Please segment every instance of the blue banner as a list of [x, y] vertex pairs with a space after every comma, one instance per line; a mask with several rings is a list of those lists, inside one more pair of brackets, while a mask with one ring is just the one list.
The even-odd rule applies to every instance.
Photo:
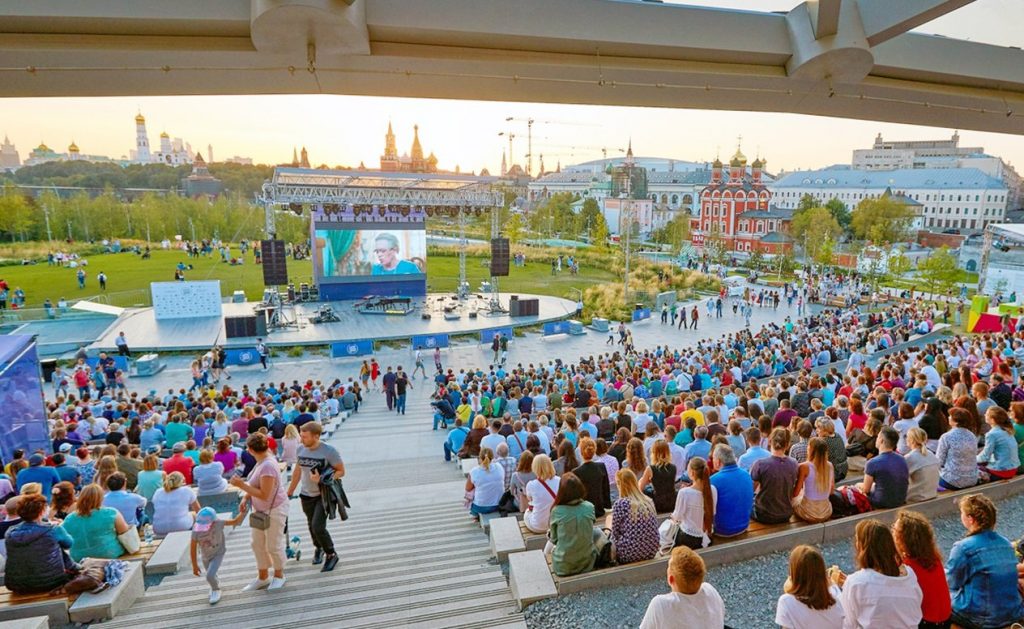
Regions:
[[413, 349], [421, 348], [426, 349], [433, 349], [436, 347], [445, 348], [449, 346], [449, 334], [433, 334], [431, 335], [425, 335], [413, 336], [411, 340]]
[[503, 336], [511, 340], [514, 336], [513, 327], [509, 326], [507, 327], [500, 327], [481, 331], [480, 336], [480, 343], [486, 345], [491, 344], [495, 335], [499, 332]]
[[337, 358], [370, 355], [374, 353], [374, 347], [373, 340], [369, 339], [335, 342], [331, 344], [331, 358]]
[[259, 354], [254, 346], [250, 348], [233, 348], [225, 350], [225, 364], [229, 366], [241, 366], [259, 364]]
[[644, 309], [634, 310], [632, 316], [632, 321], [637, 322], [642, 320], [651, 319], [651, 310], [647, 308], [642, 308]]
[[[128, 358], [124, 356], [112, 356], [116, 367], [127, 374], [128, 372]], [[89, 367], [94, 370], [96, 369], [99, 362], [98, 356], [93, 358], [87, 358], [86, 362]], [[109, 353], [107, 357], [112, 357]]]
[[548, 336], [562, 334], [568, 334], [570, 330], [570, 326], [568, 321], [556, 321], [543, 324], [543, 335]]

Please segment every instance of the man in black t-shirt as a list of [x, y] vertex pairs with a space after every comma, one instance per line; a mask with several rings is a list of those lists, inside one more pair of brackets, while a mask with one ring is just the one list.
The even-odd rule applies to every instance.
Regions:
[[395, 375], [394, 385], [395, 393], [395, 407], [396, 413], [404, 415], [406, 410], [406, 390], [413, 388], [401, 366], [399, 366]]

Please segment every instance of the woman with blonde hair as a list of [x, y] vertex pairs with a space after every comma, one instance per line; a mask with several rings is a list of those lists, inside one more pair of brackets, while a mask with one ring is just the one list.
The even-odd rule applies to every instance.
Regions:
[[687, 473], [693, 484], [679, 491], [671, 518], [680, 526], [675, 541], [676, 546], [684, 546], [696, 550], [710, 546], [713, 529], [714, 515], [717, 506], [718, 490], [710, 484], [710, 470], [705, 460], [700, 457], [692, 457], [687, 466]]
[[462, 447], [457, 453], [457, 457], [461, 459], [476, 457], [480, 455], [482, 439], [489, 434], [487, 418], [483, 414], [479, 414], [474, 417], [473, 421], [472, 428], [467, 434]]
[[107, 480], [112, 475], [118, 471], [115, 456], [103, 455], [97, 464], [93, 482], [105, 490]]
[[480, 514], [497, 512], [500, 499], [504, 492], [504, 483], [505, 473], [501, 464], [493, 462], [494, 454], [490, 448], [485, 447], [480, 449], [478, 460], [479, 465], [471, 470], [466, 482], [465, 490], [473, 493], [470, 511], [472, 515], [478, 519]]
[[[227, 437], [230, 432], [231, 425], [224, 411], [218, 411], [216, 415], [213, 423], [210, 428], [214, 441], [217, 441], [225, 437]], [[290, 399], [288, 403], [291, 403]]]
[[646, 489], [649, 483], [652, 487], [653, 500], [658, 513], [672, 512], [676, 503], [675, 481], [678, 476], [676, 468], [672, 461], [671, 452], [665, 439], [658, 439], [651, 448], [651, 465], [647, 467], [639, 483], [641, 488]]
[[642, 492], [634, 474], [629, 468], [619, 470], [615, 477], [620, 496], [611, 509], [611, 539], [617, 563], [622, 564], [651, 559], [657, 554], [660, 544], [657, 513], [654, 502]]
[[817, 549], [808, 545], [799, 545], [792, 550], [789, 559], [789, 574], [784, 586], [782, 594], [777, 602], [775, 624], [787, 629], [799, 627], [841, 627], [845, 616], [843, 606], [840, 601], [841, 591], [836, 585], [830, 583], [823, 557]]
[[297, 450], [300, 444], [300, 438], [298, 429], [292, 424], [287, 424], [284, 431], [284, 436], [281, 441], [281, 461], [287, 464], [289, 471], [297, 462]]
[[924, 501], [936, 497], [940, 479], [940, 463], [938, 457], [928, 449], [928, 436], [924, 429], [916, 427], [910, 429], [907, 434], [906, 440], [910, 450], [904, 457], [909, 471], [909, 483], [906, 500], [908, 504]]
[[832, 464], [828, 459], [828, 446], [822, 438], [814, 437], [809, 440], [807, 460], [799, 464], [797, 482], [795, 486], [792, 503], [794, 512], [801, 520], [812, 523], [824, 522], [830, 519], [832, 512], [829, 496], [833, 490], [835, 477]]
[[70, 554], [73, 560], [80, 561], [86, 557], [112, 559], [116, 558], [125, 553], [125, 549], [117, 537], [129, 531], [130, 527], [118, 511], [110, 507], [103, 507], [104, 491], [95, 483], [85, 486], [79, 494], [74, 510], [63, 522], [63, 527], [73, 539]]
[[198, 512], [199, 505], [195, 495], [191, 488], [185, 484], [185, 476], [180, 472], [172, 472], [164, 478], [163, 486], [155, 492], [153, 499], [153, 530], [156, 535], [165, 535], [171, 532], [191, 530], [194, 522], [194, 513]]
[[534, 457], [531, 470], [535, 478], [527, 483], [525, 489], [526, 498], [524, 516], [523, 520], [528, 530], [537, 533], [546, 533], [550, 523], [550, 513], [557, 495], [560, 479], [555, 473], [554, 467], [548, 455], [541, 454]]

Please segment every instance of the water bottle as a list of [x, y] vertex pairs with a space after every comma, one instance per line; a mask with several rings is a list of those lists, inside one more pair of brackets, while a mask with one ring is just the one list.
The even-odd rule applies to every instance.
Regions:
[[153, 529], [151, 524], [146, 524], [143, 529], [144, 539], [147, 544], [153, 543]]

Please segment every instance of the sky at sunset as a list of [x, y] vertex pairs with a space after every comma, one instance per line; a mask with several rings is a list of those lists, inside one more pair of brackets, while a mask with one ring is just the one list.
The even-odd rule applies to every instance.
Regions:
[[[440, 168], [497, 172], [509, 140], [499, 132], [516, 133], [513, 149], [516, 163], [526, 162], [526, 124], [504, 119], [534, 117], [534, 172], [542, 154], [546, 168], [599, 158], [603, 146], [612, 158], [632, 140], [635, 154], [698, 161], [731, 155], [741, 135], [745, 154], [766, 157], [770, 171], [812, 168], [850, 161], [851, 149], [869, 147], [878, 132], [888, 139], [946, 139], [954, 130], [786, 114], [488, 102], [425, 100], [317, 95], [294, 96], [0, 99], [0, 136], [8, 135], [23, 158], [41, 142], [62, 153], [73, 139], [84, 153], [121, 157], [134, 147], [134, 119], [137, 110], [146, 116], [151, 146], [158, 146], [161, 131], [183, 139], [205, 154], [210, 143], [217, 161], [236, 155], [250, 157], [260, 164], [290, 161], [293, 147], [307, 146], [312, 164], [377, 166], [388, 121], [393, 123], [400, 152], [409, 151], [413, 124], [419, 124], [423, 150], [436, 152]], [[1023, 45], [1019, 25], [1024, 23], [1024, 0], [980, 0], [917, 30], [1000, 45]], [[1024, 167], [1024, 139], [1018, 136], [961, 131], [961, 145], [978, 146]], [[784, 12], [799, 3], [795, 0], [688, 0], [685, 4]]]

